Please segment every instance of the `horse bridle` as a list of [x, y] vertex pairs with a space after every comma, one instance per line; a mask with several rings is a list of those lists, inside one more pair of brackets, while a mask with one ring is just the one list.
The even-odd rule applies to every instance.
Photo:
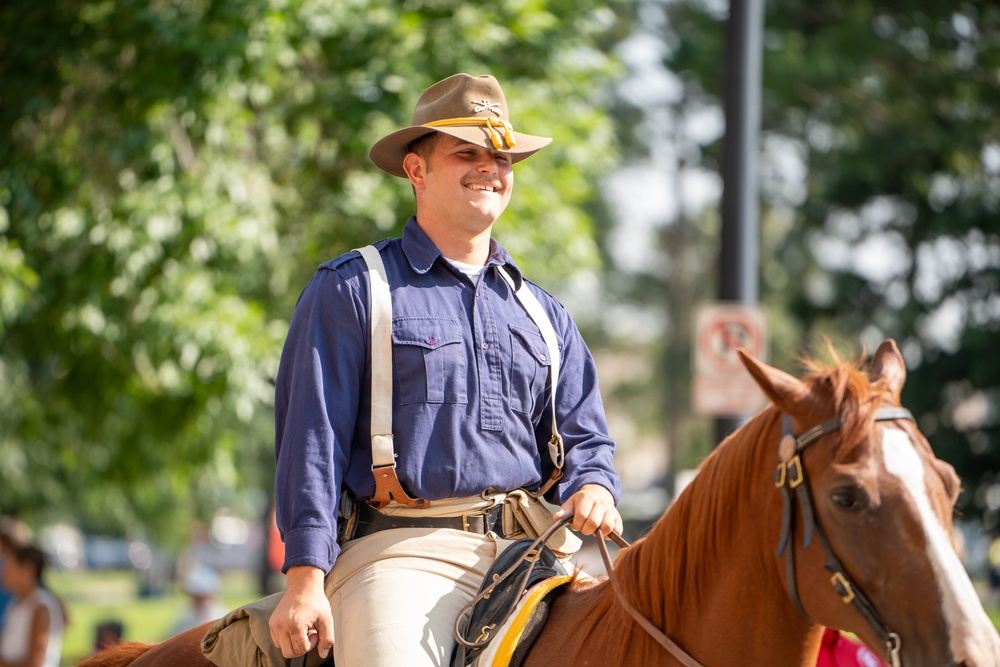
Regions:
[[[803, 523], [803, 548], [808, 548], [815, 534], [827, 557], [826, 569], [832, 573], [830, 581], [842, 601], [855, 607], [885, 644], [891, 667], [901, 667], [901, 640], [898, 634], [891, 631], [867, 596], [851, 580], [833, 551], [821, 527], [816, 521], [809, 483], [800, 456], [803, 451], [822, 437], [841, 428], [843, 423], [839, 416], [823, 422], [799, 435], [795, 435], [790, 416], [783, 419], [783, 436], [779, 449], [782, 459], [775, 472], [775, 484], [782, 494], [782, 526], [775, 558], [785, 554], [786, 570], [789, 592], [796, 609], [808, 621], [815, 624], [805, 611], [798, 594], [794, 563], [795, 504], [792, 495], [794, 493], [802, 513]], [[874, 421], [888, 421], [900, 419], [915, 421], [909, 410], [901, 407], [882, 407], [877, 412]]]
[[[802, 510], [804, 531], [803, 548], [810, 546], [813, 535], [817, 537], [827, 557], [826, 567], [832, 574], [831, 583], [843, 602], [854, 606], [868, 622], [885, 644], [891, 667], [901, 667], [901, 640], [898, 634], [890, 630], [869, 599], [851, 580], [833, 551], [820, 525], [816, 522], [810, 488], [800, 456], [805, 449], [825, 435], [838, 430], [843, 426], [840, 416], [827, 420], [796, 437], [790, 416], [783, 419], [783, 437], [778, 451], [788, 456], [778, 466], [775, 473], [775, 483], [782, 493], [782, 527], [776, 557], [786, 554], [786, 571], [791, 598], [797, 611], [810, 623], [818, 625], [805, 611], [798, 594], [794, 565], [794, 505], [792, 495], [793, 490]], [[596, 535], [600, 552], [605, 565], [609, 581], [620, 603], [629, 615], [655, 640], [686, 667], [704, 667], [650, 621], [632, 604], [618, 582], [605, 540]], [[875, 414], [874, 421], [888, 421], [900, 419], [915, 421], [910, 411], [901, 407], [883, 407]], [[571, 521], [573, 515], [566, 515], [538, 537], [528, 549], [529, 553], [548, 540], [557, 530]], [[630, 544], [614, 531], [608, 537], [624, 548]], [[497, 579], [495, 586], [514, 572], [514, 566]]]
[[[782, 527], [776, 557], [786, 554], [786, 571], [791, 598], [797, 611], [810, 623], [818, 625], [805, 611], [798, 594], [794, 565], [794, 504], [791, 497], [794, 490], [802, 511], [804, 531], [803, 548], [810, 546], [813, 535], [817, 537], [827, 557], [826, 567], [832, 574], [830, 581], [838, 595], [845, 604], [852, 604], [866, 620], [884, 643], [891, 667], [901, 667], [901, 638], [891, 630], [863, 591], [853, 583], [833, 551], [820, 525], [816, 522], [809, 483], [800, 456], [805, 449], [825, 435], [840, 429], [844, 423], [838, 415], [796, 436], [790, 416], [783, 419], [783, 435], [779, 450], [784, 455], [775, 472], [775, 483], [782, 493]], [[703, 667], [647, 619], [631, 604], [614, 575], [614, 570], [604, 539], [598, 539], [601, 554], [607, 570], [610, 582], [620, 602], [632, 618], [665, 649], [687, 667]], [[915, 420], [911, 412], [903, 407], [882, 407], [876, 413], [874, 421]]]

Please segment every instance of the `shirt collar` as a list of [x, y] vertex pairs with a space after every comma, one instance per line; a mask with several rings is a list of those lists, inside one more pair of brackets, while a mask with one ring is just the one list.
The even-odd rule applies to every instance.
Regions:
[[[404, 226], [402, 240], [402, 247], [407, 260], [414, 271], [420, 274], [425, 274], [430, 270], [437, 259], [442, 256], [438, 249], [418, 224], [415, 216], [411, 216]], [[505, 268], [514, 280], [516, 287], [520, 288], [523, 279], [522, 275], [510, 255], [494, 238], [490, 240], [490, 253], [486, 266], [501, 266]]]

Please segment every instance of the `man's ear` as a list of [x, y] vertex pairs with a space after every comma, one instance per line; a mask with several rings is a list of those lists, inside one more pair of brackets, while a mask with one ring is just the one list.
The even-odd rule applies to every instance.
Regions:
[[414, 189], [418, 190], [423, 189], [424, 178], [426, 173], [426, 160], [414, 152], [408, 152], [403, 160], [403, 168]]

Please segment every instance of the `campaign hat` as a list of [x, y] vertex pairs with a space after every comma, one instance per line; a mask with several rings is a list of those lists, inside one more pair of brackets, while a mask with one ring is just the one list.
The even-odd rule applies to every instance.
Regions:
[[402, 160], [408, 152], [410, 144], [417, 139], [432, 132], [445, 133], [463, 140], [508, 154], [512, 162], [523, 160], [551, 142], [551, 138], [525, 134], [514, 130], [505, 96], [497, 79], [490, 75], [474, 76], [460, 72], [436, 83], [423, 92], [415, 106], [410, 126], [386, 135], [374, 144], [369, 153], [370, 159], [380, 168], [392, 175], [406, 178]]

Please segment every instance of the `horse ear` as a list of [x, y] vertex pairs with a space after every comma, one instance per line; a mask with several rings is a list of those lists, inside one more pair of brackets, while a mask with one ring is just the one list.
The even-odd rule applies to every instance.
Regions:
[[906, 376], [905, 363], [893, 339], [887, 339], [879, 346], [874, 355], [868, 377], [874, 382], [879, 382], [885, 385], [892, 395], [898, 402]]
[[801, 406], [809, 400], [809, 393], [805, 384], [789, 374], [760, 362], [756, 359], [743, 348], [739, 348], [737, 352], [742, 362], [756, 382], [773, 403], [783, 411], [792, 414], [799, 414]]

